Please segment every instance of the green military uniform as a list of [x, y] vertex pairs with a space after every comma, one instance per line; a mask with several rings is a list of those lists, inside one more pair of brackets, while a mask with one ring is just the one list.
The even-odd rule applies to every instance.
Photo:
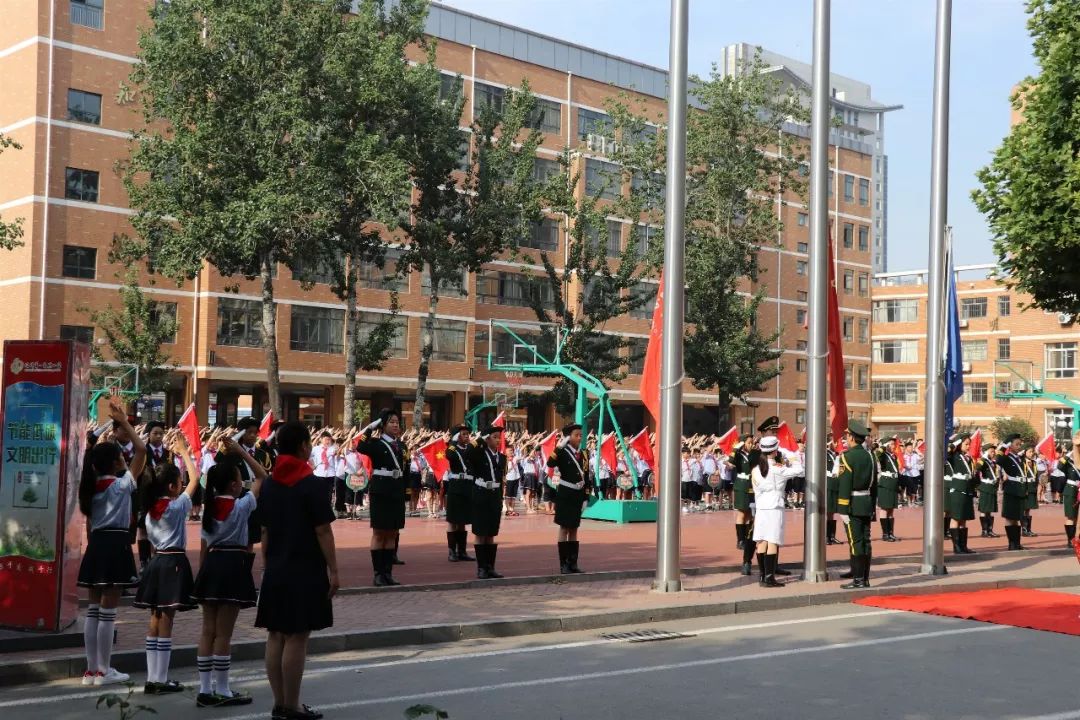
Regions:
[[945, 488], [948, 512], [954, 520], [961, 521], [973, 520], [975, 518], [974, 499], [978, 479], [973, 471], [972, 463], [964, 453], [957, 449], [948, 459], [945, 464]]
[[839, 512], [838, 507], [839, 487], [837, 474], [834, 470], [838, 455], [835, 451], [829, 448], [826, 453], [827, 502], [826, 509], [827, 514], [834, 514]]
[[1023, 519], [1027, 495], [1027, 487], [1023, 464], [1023, 460], [1009, 452], [1002, 452], [998, 457], [997, 463], [1003, 474], [1002, 516], [1006, 519], [1019, 521]]
[[1071, 455], [1059, 460], [1059, 467], [1066, 477], [1066, 483], [1062, 495], [1063, 508], [1065, 517], [1075, 522], [1078, 517], [1078, 510], [1077, 503], [1080, 486], [1080, 471], [1074, 463]]
[[886, 448], [880, 448], [878, 456], [878, 462], [879, 466], [878, 481], [877, 506], [883, 510], [895, 510], [898, 506], [899, 472], [899, 467], [896, 459]]
[[1033, 510], [1039, 507], [1038, 469], [1034, 461], [1024, 461], [1024, 472], [1026, 484], [1026, 501], [1025, 508], [1028, 510]]
[[979, 479], [978, 492], [978, 512], [982, 514], [989, 514], [998, 512], [998, 482], [996, 465], [986, 460], [980, 460], [977, 464], [977, 475]]
[[751, 468], [749, 453], [744, 448], [740, 448], [732, 458], [732, 463], [735, 467], [735, 474], [733, 486], [734, 490], [734, 505], [735, 509], [745, 513], [750, 513], [750, 506], [754, 501], [754, 492], [750, 478]]
[[859, 421], [850, 421], [849, 430], [856, 438], [858, 444], [846, 451], [840, 458], [838, 512], [850, 519], [846, 524], [852, 568], [853, 583], [844, 587], [859, 588], [868, 586], [869, 569], [872, 552], [870, 529], [875, 513], [877, 486], [877, 467], [873, 457], [862, 445], [861, 441], [869, 432]]

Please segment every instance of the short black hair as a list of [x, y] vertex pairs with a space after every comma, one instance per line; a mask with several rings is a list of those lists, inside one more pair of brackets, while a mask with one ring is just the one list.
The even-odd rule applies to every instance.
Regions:
[[260, 423], [256, 418], [248, 416], [239, 420], [236, 426], [238, 430], [245, 431], [252, 427], [259, 428]]
[[399, 419], [399, 425], [402, 421], [402, 415], [397, 409], [391, 408], [384, 408], [379, 415], [379, 419], [381, 422], [381, 426], [385, 426], [387, 424], [390, 417], [395, 416]]
[[163, 422], [157, 421], [151, 421], [146, 424], [146, 431], [148, 434], [154, 430], [159, 428], [163, 430], [166, 428]]
[[285, 423], [278, 431], [276, 436], [277, 440], [278, 449], [280, 453], [292, 455], [299, 455], [302, 448], [305, 442], [310, 442], [310, 434], [308, 429], [305, 425], [298, 421], [291, 421]]

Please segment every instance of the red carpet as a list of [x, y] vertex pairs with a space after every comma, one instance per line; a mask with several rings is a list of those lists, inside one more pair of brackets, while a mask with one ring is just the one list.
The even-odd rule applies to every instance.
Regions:
[[923, 595], [895, 595], [860, 598], [853, 602], [861, 605], [929, 614], [1074, 635], [1080, 635], [1080, 595], [1019, 588], [1008, 588], [971, 592], [959, 592]]

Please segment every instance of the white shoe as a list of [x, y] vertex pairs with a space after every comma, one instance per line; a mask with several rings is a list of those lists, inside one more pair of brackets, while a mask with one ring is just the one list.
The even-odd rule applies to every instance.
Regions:
[[96, 677], [98, 673], [91, 671], [87, 670], [82, 677], [81, 684], [84, 686], [89, 686], [93, 685]]
[[110, 667], [104, 674], [99, 672], [95, 677], [93, 682], [94, 686], [98, 686], [124, 683], [131, 679], [129, 675], [118, 671]]

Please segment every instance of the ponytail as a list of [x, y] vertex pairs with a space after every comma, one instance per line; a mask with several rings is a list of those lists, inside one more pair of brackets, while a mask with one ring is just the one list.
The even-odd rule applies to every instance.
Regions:
[[202, 517], [202, 527], [205, 532], [211, 533], [215, 530], [217, 522], [215, 517], [214, 504], [217, 497], [226, 494], [232, 482], [236, 480], [240, 469], [235, 462], [226, 461], [210, 467], [206, 476], [206, 484], [204, 490], [204, 511]]
[[139, 498], [139, 514], [145, 516], [159, 498], [167, 494], [169, 486], [179, 482], [180, 478], [179, 470], [171, 463], [159, 465], [153, 472], [150, 481], [142, 485]]
[[769, 464], [768, 457], [764, 454], [760, 454], [758, 462], [758, 466], [759, 472], [762, 478], [764, 478], [768, 475], [769, 471]]
[[96, 493], [96, 487], [97, 481], [100, 476], [108, 475], [114, 471], [117, 461], [121, 456], [120, 446], [113, 442], [96, 443], [87, 450], [84, 456], [83, 467], [78, 488], [78, 502], [80, 511], [87, 517], [91, 516], [93, 498]]

